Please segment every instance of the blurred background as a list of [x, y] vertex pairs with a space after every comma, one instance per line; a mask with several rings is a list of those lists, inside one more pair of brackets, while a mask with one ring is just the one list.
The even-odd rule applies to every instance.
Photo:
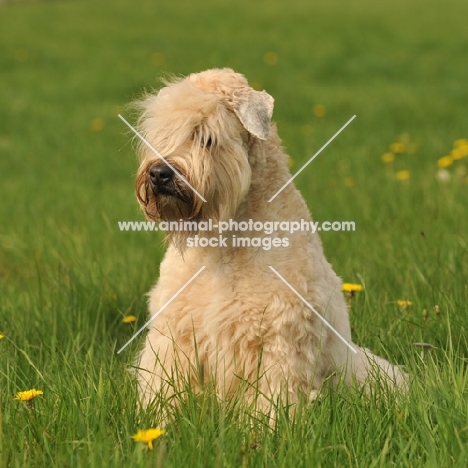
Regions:
[[[0, 466], [163, 466], [167, 440], [167, 466], [229, 466], [248, 466], [250, 457], [260, 466], [467, 466], [466, 433], [468, 290], [468, 2], [464, 0], [288, 0], [142, 0], [0, 1]], [[364, 400], [358, 394], [329, 392], [295, 426], [264, 433], [258, 444], [254, 426], [204, 404], [189, 404], [182, 408], [176, 430], [170, 430], [152, 456], [129, 437], [137, 431], [160, 423], [151, 413], [137, 413], [134, 383], [128, 370], [142, 342], [141, 336], [120, 354], [115, 353], [146, 322], [146, 293], [156, 281], [164, 249], [163, 238], [152, 232], [119, 232], [118, 222], [143, 220], [133, 191], [137, 166], [131, 135], [117, 115], [136, 121], [125, 106], [169, 75], [184, 75], [212, 67], [230, 67], [245, 75], [254, 88], [267, 90], [275, 99], [274, 117], [294, 174], [353, 114], [358, 117], [295, 179], [316, 221], [355, 221], [356, 232], [321, 232], [326, 256], [343, 280], [363, 286], [365, 290], [347, 295], [354, 342], [407, 367], [412, 379], [412, 396], [408, 405], [379, 405], [387, 399]], [[13, 400], [15, 393], [35, 388], [45, 393], [34, 404]], [[426, 349], [412, 345], [427, 342]]]
[[[434, 309], [444, 297], [453, 314], [453, 320], [464, 326], [466, 315], [468, 165], [468, 57], [467, 3], [463, 0], [397, 0], [390, 2], [329, 0], [207, 1], [102, 0], [98, 1], [0, 2], [0, 276], [4, 327], [16, 328], [9, 320], [20, 312], [28, 313], [29, 325], [62, 319], [65, 328], [71, 316], [94, 316], [96, 303], [101, 304], [102, 319], [115, 339], [122, 314], [132, 311], [143, 321], [146, 311], [143, 295], [156, 279], [164, 244], [154, 233], [121, 233], [117, 221], [143, 219], [134, 197], [134, 177], [137, 166], [130, 135], [116, 114], [135, 119], [124, 107], [144, 91], [159, 87], [161, 76], [184, 75], [213, 67], [231, 67], [246, 76], [253, 87], [265, 90], [275, 98], [274, 118], [290, 158], [293, 174], [355, 113], [358, 118], [296, 179], [316, 221], [356, 221], [356, 233], [322, 233], [327, 257], [343, 280], [365, 284], [368, 295], [359, 298], [355, 332], [360, 339], [379, 342], [382, 324], [373, 326], [377, 314], [415, 339], [445, 340], [446, 332]], [[400, 299], [412, 300], [414, 308], [402, 312], [395, 302]], [[26, 323], [18, 325], [18, 334], [33, 333]]]

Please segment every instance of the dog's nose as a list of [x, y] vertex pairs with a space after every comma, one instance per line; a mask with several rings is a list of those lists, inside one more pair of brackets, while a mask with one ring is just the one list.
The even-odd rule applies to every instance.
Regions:
[[150, 179], [154, 186], [164, 186], [170, 183], [174, 176], [174, 172], [171, 167], [165, 164], [159, 164], [151, 167], [149, 173]]

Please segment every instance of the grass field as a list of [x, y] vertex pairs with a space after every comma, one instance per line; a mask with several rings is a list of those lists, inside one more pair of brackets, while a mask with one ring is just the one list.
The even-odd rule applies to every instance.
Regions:
[[[202, 466], [335, 467], [468, 467], [468, 215], [468, 158], [461, 157], [439, 173], [438, 159], [450, 153], [456, 140], [468, 137], [468, 5], [465, 0], [325, 1], [283, 0], [238, 1], [84, 1], [0, 3], [0, 334], [0, 467], [191, 467]], [[160, 238], [153, 233], [118, 232], [117, 221], [142, 219], [133, 192], [136, 163], [129, 136], [117, 113], [131, 117], [123, 107], [166, 73], [183, 74], [226, 65], [244, 73], [254, 86], [268, 91], [276, 100], [274, 118], [297, 171], [354, 113], [358, 118], [296, 179], [316, 221], [355, 220], [356, 233], [322, 233], [326, 255], [344, 281], [365, 284], [365, 291], [355, 296], [350, 311], [355, 342], [406, 366], [413, 379], [409, 398], [400, 402], [368, 400], [343, 388], [326, 392], [320, 400], [300, 408], [295, 417], [282, 410], [274, 430], [241, 408], [217, 403], [210, 392], [190, 397], [152, 450], [130, 438], [137, 430], [157, 426], [159, 415], [135, 410], [136, 390], [128, 370], [141, 339], [117, 356], [116, 352], [146, 320], [145, 294], [156, 280], [163, 251]], [[45, 392], [30, 405], [13, 399], [17, 392], [36, 388]], [[394, 142], [393, 151], [404, 151], [386, 165], [380, 159]], [[123, 316], [135, 314], [137, 323], [122, 324]], [[431, 343], [434, 349], [414, 347], [415, 342]], [[411, 307], [399, 307], [397, 300], [412, 301]]]

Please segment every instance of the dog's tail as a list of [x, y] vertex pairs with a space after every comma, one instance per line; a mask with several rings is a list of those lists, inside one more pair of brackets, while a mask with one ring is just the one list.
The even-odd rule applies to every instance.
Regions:
[[392, 364], [386, 360], [380, 357], [375, 355], [366, 348], [357, 347], [357, 353], [354, 358], [354, 365], [353, 374], [359, 385], [364, 385], [367, 391], [371, 391], [373, 382], [378, 382], [383, 385], [394, 391], [398, 391], [402, 393], [407, 393], [409, 389], [409, 382], [408, 376], [400, 366]]

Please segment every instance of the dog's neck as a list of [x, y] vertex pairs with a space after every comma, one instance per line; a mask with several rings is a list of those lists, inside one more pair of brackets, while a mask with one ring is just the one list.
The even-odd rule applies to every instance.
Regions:
[[287, 185], [271, 202], [269, 201], [292, 177], [289, 168], [289, 156], [281, 150], [281, 142], [276, 132], [276, 128], [272, 127], [271, 133], [267, 141], [254, 140], [249, 149], [249, 156], [252, 168], [252, 178], [249, 191], [239, 206], [234, 219], [238, 221], [253, 219], [261, 221], [287, 221], [303, 219], [309, 221], [311, 220], [310, 212], [303, 198], [292, 182]]

